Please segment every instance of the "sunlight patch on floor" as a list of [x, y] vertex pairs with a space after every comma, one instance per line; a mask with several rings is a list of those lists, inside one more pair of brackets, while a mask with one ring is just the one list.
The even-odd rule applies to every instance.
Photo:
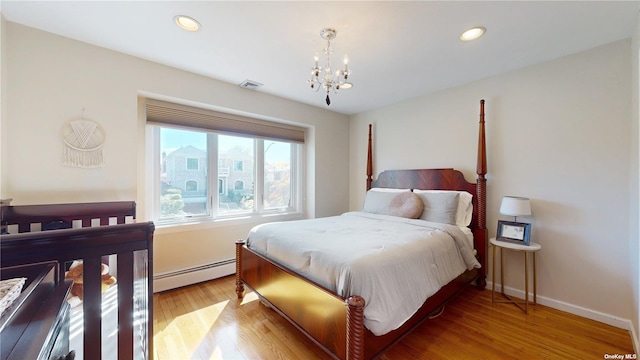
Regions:
[[258, 296], [254, 292], [250, 292], [245, 294], [242, 300], [241, 305], [244, 305], [248, 303], [253, 301], [258, 300]]
[[[176, 356], [184, 356], [184, 354], [192, 354], [196, 351], [204, 344], [216, 344], [211, 338], [214, 328], [221, 315], [228, 304], [230, 300], [226, 300], [212, 305], [178, 315], [162, 330], [156, 330], [155, 341], [170, 345], [165, 349], [155, 349], [159, 359], [172, 359]], [[211, 355], [210, 359], [222, 359], [222, 353], [218, 346], [213, 345], [216, 347], [208, 351]]]

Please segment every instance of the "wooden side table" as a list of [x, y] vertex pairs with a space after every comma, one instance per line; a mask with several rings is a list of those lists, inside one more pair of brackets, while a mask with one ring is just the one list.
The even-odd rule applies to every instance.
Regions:
[[[529, 245], [524, 245], [498, 240], [494, 238], [490, 238], [490, 243], [493, 247], [493, 256], [492, 303], [513, 303], [526, 313], [528, 315], [529, 297], [529, 279], [528, 254], [531, 253], [533, 260], [533, 304], [537, 304], [536, 263], [536, 252], [541, 249], [541, 245], [531, 241]], [[524, 252], [525, 279], [525, 297], [524, 301], [517, 301], [510, 296], [504, 293], [504, 249], [511, 250]], [[496, 278], [495, 279], [496, 269], [496, 249], [500, 247], [500, 274], [501, 288], [500, 292], [506, 300], [499, 300], [495, 299]]]

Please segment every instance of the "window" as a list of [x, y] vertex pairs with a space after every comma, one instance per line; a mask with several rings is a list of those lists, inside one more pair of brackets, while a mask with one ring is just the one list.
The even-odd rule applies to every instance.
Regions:
[[191, 180], [190, 180], [186, 182], [185, 188], [187, 192], [193, 192], [198, 190], [197, 181]]
[[283, 209], [290, 206], [291, 196], [291, 187], [289, 186], [291, 179], [292, 157], [291, 146], [284, 142], [271, 141], [266, 144], [264, 151], [264, 209]]
[[187, 170], [198, 170], [198, 159], [196, 158], [187, 158]]
[[198, 163], [198, 159], [203, 159], [203, 164], [207, 163], [208, 156], [207, 143], [207, 137], [205, 133], [168, 128], [158, 128], [159, 144], [159, 153], [163, 155], [161, 168], [165, 170], [153, 177], [159, 180], [159, 210], [158, 219], [163, 219], [184, 216], [196, 216], [209, 214], [206, 204], [208, 192], [206, 188], [198, 190], [197, 182], [206, 183], [206, 166], [196, 169], [190, 169], [189, 163]]
[[254, 211], [254, 201], [255, 195], [253, 186], [245, 188], [244, 184], [255, 184], [254, 172], [250, 171], [242, 171], [244, 162], [253, 169], [255, 155], [256, 139], [242, 137], [223, 135], [218, 135], [218, 166], [224, 169], [233, 168], [234, 172], [228, 172], [224, 175], [218, 174], [219, 177], [224, 177], [225, 183], [232, 187], [225, 189], [223, 194], [220, 195], [218, 201], [218, 212], [222, 215], [236, 213], [249, 213]]
[[235, 160], [233, 161], [234, 167], [234, 171], [238, 171], [239, 172], [244, 171], [244, 162], [241, 160]]
[[303, 147], [299, 140], [285, 140], [275, 137], [259, 135], [252, 136], [242, 133], [236, 135], [220, 134], [214, 129], [204, 129], [200, 126], [190, 127], [152, 121], [151, 112], [147, 104], [147, 147], [150, 175], [154, 183], [150, 188], [150, 197], [153, 220], [163, 223], [188, 221], [189, 219], [243, 217], [267, 214], [301, 212], [301, 163]]

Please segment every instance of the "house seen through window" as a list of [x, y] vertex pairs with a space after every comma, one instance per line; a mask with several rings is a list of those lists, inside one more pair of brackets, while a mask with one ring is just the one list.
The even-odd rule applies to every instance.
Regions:
[[295, 171], [299, 168], [297, 150], [302, 145], [283, 141], [276, 141], [247, 137], [224, 135], [198, 130], [188, 130], [151, 125], [157, 140], [156, 150], [161, 162], [157, 167], [158, 195], [156, 207], [156, 220], [165, 221], [204, 216], [214, 218], [279, 211], [298, 211], [295, 199], [300, 190], [294, 180], [296, 175]]

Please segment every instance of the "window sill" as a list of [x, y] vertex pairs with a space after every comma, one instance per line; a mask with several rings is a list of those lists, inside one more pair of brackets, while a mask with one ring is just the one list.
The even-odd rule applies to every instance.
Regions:
[[241, 217], [213, 219], [203, 218], [195, 220], [191, 219], [180, 221], [168, 222], [164, 223], [160, 222], [156, 222], [155, 227], [155, 234], [167, 234], [191, 231], [195, 231], [219, 227], [243, 225], [249, 225], [252, 227], [263, 223], [279, 221], [283, 221], [300, 220], [305, 218], [303, 213], [287, 213], [285, 214], [274, 214], [248, 215]]

